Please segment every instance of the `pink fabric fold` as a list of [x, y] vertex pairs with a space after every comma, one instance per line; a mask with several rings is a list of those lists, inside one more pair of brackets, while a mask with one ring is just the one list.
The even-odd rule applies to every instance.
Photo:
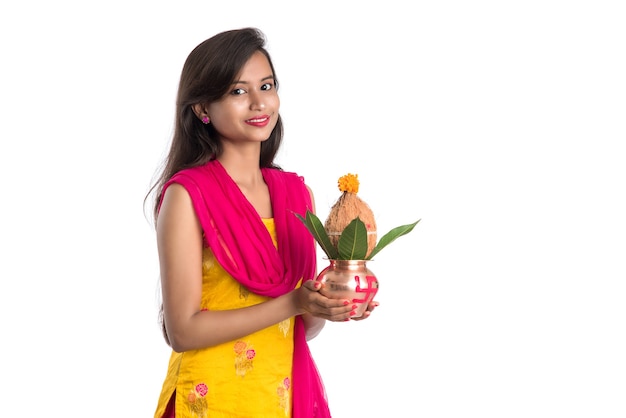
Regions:
[[[299, 281], [313, 279], [316, 272], [315, 240], [295, 214], [305, 215], [307, 210], [312, 210], [311, 198], [302, 177], [290, 172], [264, 167], [262, 173], [270, 193], [277, 238], [277, 248], [273, 244], [270, 234], [256, 211], [224, 168], [216, 159], [204, 165], [180, 171], [164, 185], [164, 190], [173, 183], [181, 184], [190, 194], [196, 214], [203, 229], [205, 244], [210, 247], [218, 261], [229, 274], [252, 292], [269, 297], [277, 297], [293, 290]], [[295, 324], [293, 370], [293, 418], [330, 418], [324, 386], [309, 349], [302, 319], [297, 315]]]

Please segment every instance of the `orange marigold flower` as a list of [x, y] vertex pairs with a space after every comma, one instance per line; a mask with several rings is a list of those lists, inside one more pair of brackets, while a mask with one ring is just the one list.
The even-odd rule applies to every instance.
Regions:
[[358, 174], [353, 174], [349, 173], [339, 178], [338, 183], [339, 190], [342, 192], [354, 193], [354, 194], [358, 193], [359, 185]]

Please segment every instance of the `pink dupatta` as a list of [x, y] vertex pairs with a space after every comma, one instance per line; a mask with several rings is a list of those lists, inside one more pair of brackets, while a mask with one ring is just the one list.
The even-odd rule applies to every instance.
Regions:
[[[181, 184], [190, 194], [195, 211], [204, 233], [205, 244], [210, 247], [221, 266], [240, 283], [254, 293], [270, 297], [278, 297], [294, 289], [300, 279], [306, 280], [314, 278], [316, 271], [315, 243], [311, 235], [294, 213], [303, 215], [312, 208], [310, 195], [302, 177], [279, 169], [263, 168], [262, 173], [270, 194], [277, 237], [277, 249], [273, 244], [270, 234], [256, 211], [217, 159], [201, 166], [183, 170], [174, 175], [164, 186], [163, 193], [171, 183]], [[293, 418], [330, 417], [324, 386], [309, 349], [301, 316], [297, 316], [295, 326], [293, 368]]]

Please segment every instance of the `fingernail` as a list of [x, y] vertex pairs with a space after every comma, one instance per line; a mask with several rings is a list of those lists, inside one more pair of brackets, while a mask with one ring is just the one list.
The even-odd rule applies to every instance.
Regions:
[[357, 310], [357, 305], [355, 304], [353, 304], [351, 309], [355, 310], [356, 308]]
[[343, 304], [345, 306], [347, 306], [349, 303], [349, 301], [344, 301]]
[[350, 316], [354, 316], [356, 314], [355, 310], [353, 310], [350, 312]]

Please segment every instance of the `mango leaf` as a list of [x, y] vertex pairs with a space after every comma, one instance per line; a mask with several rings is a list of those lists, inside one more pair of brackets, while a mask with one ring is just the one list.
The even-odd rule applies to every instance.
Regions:
[[366, 258], [368, 248], [367, 241], [367, 230], [365, 224], [357, 217], [350, 222], [341, 233], [338, 243], [338, 248], [340, 259], [351, 260], [362, 260]]
[[306, 213], [306, 218], [299, 214], [294, 212], [294, 213], [304, 224], [313, 236], [324, 252], [329, 259], [337, 259], [339, 255], [337, 250], [331, 242], [321, 222], [317, 216], [308, 210]]
[[399, 237], [404, 235], [412, 231], [415, 226], [421, 219], [413, 223], [400, 226], [393, 229], [383, 236], [379, 241], [376, 246], [369, 255], [366, 259], [370, 260], [385, 247]]

